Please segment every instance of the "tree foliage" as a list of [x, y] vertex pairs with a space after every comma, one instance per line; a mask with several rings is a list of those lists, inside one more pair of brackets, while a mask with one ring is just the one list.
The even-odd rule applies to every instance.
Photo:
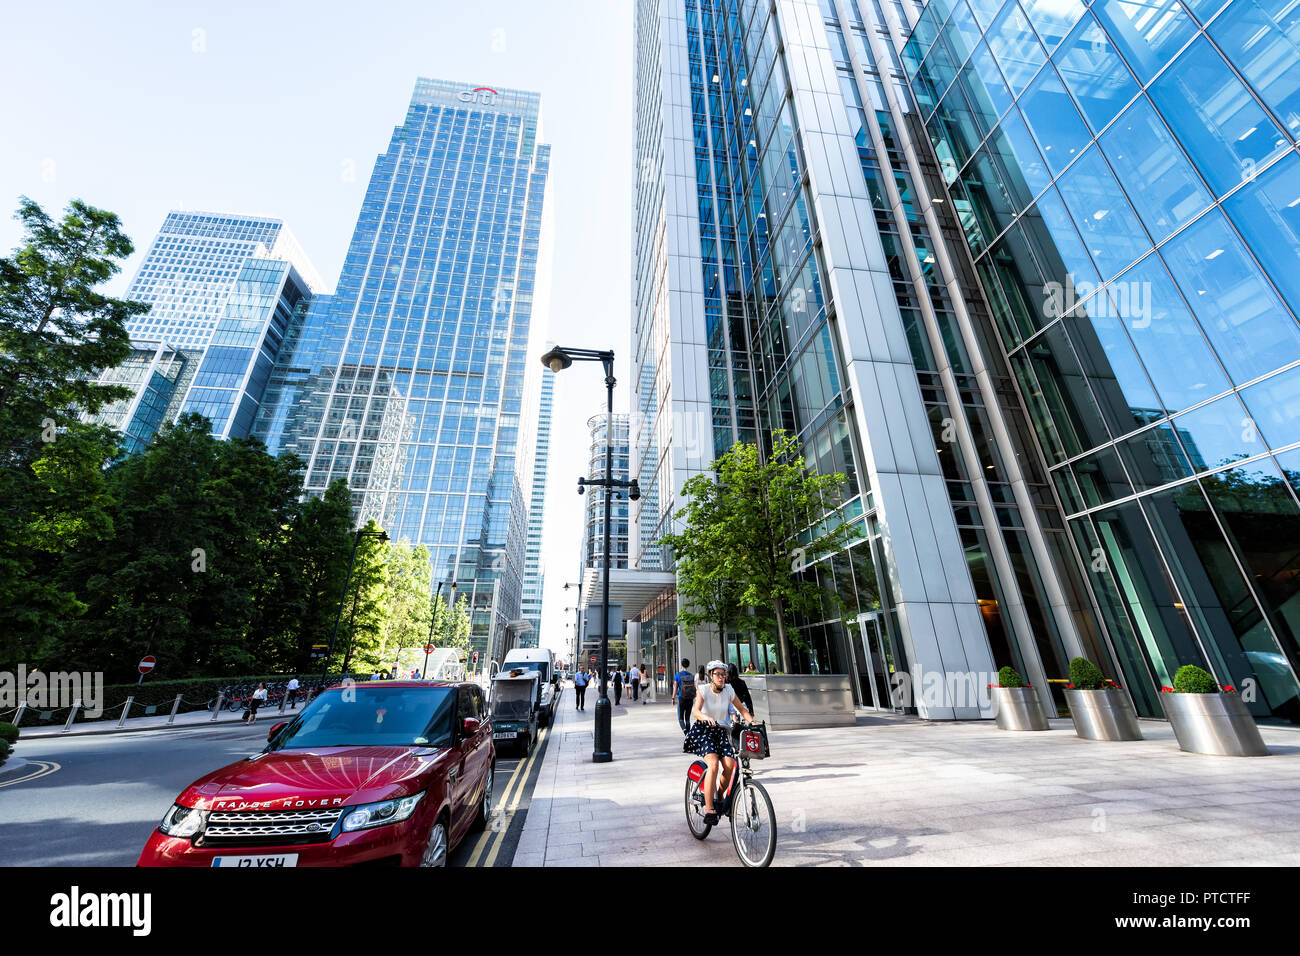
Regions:
[[[272, 671], [308, 673], [322, 666], [312, 648], [328, 644], [336, 619], [341, 621], [333, 665], [371, 666], [422, 640], [429, 624], [429, 552], [363, 537], [349, 578], [354, 529], [349, 487], [339, 480], [319, 497], [303, 497], [300, 462], [292, 456], [271, 457], [255, 439], [217, 440], [206, 419], [192, 414], [164, 427], [142, 453], [125, 457], [113, 429], [84, 423], [81, 418], [130, 395], [130, 389], [97, 384], [99, 373], [124, 361], [131, 352], [125, 322], [149, 307], [96, 292], [134, 250], [115, 215], [75, 200], [57, 223], [25, 198], [17, 211], [26, 233], [19, 249], [0, 261], [0, 671], [22, 664], [51, 670], [103, 671], [109, 682], [134, 680], [140, 656], [152, 652], [160, 661], [156, 676], [183, 678]], [[459, 604], [445, 621], [449, 640], [469, 643], [469, 606]]]
[[790, 643], [803, 644], [792, 627], [798, 614], [820, 618], [824, 600], [838, 604], [838, 595], [824, 591], [806, 571], [817, 561], [844, 548], [854, 535], [853, 527], [845, 524], [833, 513], [840, 506], [847, 478], [844, 474], [819, 475], [809, 472], [797, 439], [780, 430], [772, 432], [771, 454], [764, 456], [755, 444], [738, 443], [714, 463], [711, 471], [689, 479], [682, 490], [689, 503], [674, 516], [685, 525], [662, 540], [672, 548], [677, 564], [679, 593], [691, 607], [678, 620], [685, 631], [707, 621], [724, 629], [733, 622], [766, 642], [777, 642], [782, 671], [791, 672]]

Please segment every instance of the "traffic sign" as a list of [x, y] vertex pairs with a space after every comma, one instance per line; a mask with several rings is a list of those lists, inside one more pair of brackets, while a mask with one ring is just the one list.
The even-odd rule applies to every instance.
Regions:
[[145, 675], [151, 672], [156, 665], [156, 658], [151, 655], [147, 655], [141, 659], [138, 666], [139, 674]]
[[424, 648], [425, 654], [431, 654], [436, 649], [436, 645], [432, 644], [426, 644]]

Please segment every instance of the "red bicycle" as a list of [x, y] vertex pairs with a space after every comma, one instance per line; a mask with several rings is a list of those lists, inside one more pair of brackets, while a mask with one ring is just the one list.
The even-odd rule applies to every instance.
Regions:
[[[751, 724], [737, 722], [730, 732], [739, 765], [733, 773], [727, 791], [716, 796], [714, 803], [716, 814], [729, 817], [733, 844], [742, 863], [750, 867], [767, 867], [775, 855], [777, 836], [774, 808], [765, 788], [753, 778], [749, 760], [769, 756], [765, 723]], [[706, 839], [713, 826], [705, 820], [705, 800], [702, 788], [708, 765], [701, 759], [697, 759], [688, 767], [685, 791], [685, 812], [690, 833], [698, 840]], [[726, 734], [726, 728], [718, 726], [716, 732]]]

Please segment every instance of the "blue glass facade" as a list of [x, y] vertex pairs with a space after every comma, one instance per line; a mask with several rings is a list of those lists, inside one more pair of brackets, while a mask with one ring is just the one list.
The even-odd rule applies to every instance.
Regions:
[[520, 639], [519, 646], [540, 646], [545, 571], [541, 555], [545, 515], [545, 499], [549, 466], [549, 455], [555, 380], [553, 375], [542, 375], [540, 399], [536, 428], [533, 475], [529, 507], [529, 516], [522, 603], [522, 616], [529, 626], [525, 637]]
[[182, 411], [202, 414], [212, 422], [212, 433], [223, 438], [247, 437], [252, 430], [279, 352], [296, 311], [305, 311], [311, 300], [310, 290], [289, 261], [251, 257], [242, 265], [186, 398]]
[[894, 33], [916, 103], [916, 136], [935, 150], [956, 234], [963, 236], [996, 325], [997, 353], [1008, 360], [1073, 544], [1074, 560], [1115, 660], [1142, 713], [1160, 715], [1155, 693], [1182, 663], [1205, 665], [1221, 683], [1248, 689], [1247, 704], [1259, 719], [1300, 721], [1297, 676], [1300, 665], [1300, 310], [1300, 23], [1294, 6], [1266, 0], [1199, 2], [933, 0], [893, 5]]
[[335, 293], [313, 302], [300, 324], [290, 323], [256, 432], [275, 451], [295, 451], [306, 463], [305, 488], [317, 495], [339, 477], [348, 480], [360, 522], [374, 517], [391, 537], [429, 546], [435, 581], [454, 581], [472, 603], [474, 648], [495, 657], [505, 649], [506, 625], [519, 619], [534, 445], [521, 437], [521, 420], [536, 414], [541, 336], [533, 321], [534, 291], [546, 229], [545, 200], [550, 148], [540, 142], [538, 94], [420, 79], [405, 118], [377, 160]]

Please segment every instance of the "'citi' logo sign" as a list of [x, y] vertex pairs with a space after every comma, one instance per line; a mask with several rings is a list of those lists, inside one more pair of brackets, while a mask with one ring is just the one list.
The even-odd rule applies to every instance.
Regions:
[[494, 105], [496, 98], [499, 94], [495, 89], [484, 87], [480, 87], [472, 90], [462, 90], [457, 94], [457, 98], [463, 102], [484, 105]]

